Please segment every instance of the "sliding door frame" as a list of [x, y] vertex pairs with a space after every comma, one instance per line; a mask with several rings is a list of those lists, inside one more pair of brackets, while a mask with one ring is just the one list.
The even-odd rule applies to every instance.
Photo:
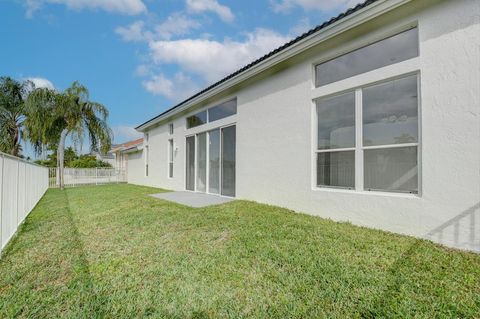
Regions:
[[[207, 130], [185, 135], [185, 139], [184, 141], [186, 150], [187, 146], [187, 138], [191, 137], [195, 138], [195, 152], [194, 168], [195, 172], [194, 177], [194, 190], [187, 190], [187, 173], [185, 170], [185, 191], [196, 192], [220, 196], [230, 198], [236, 198], [226, 195], [222, 195], [223, 186], [222, 181], [223, 171], [222, 167], [223, 159], [223, 142], [223, 137], [222, 130], [229, 127], [236, 126], [238, 123], [232, 123], [220, 126]], [[210, 187], [210, 149], [209, 145], [210, 139], [210, 132], [217, 130], [219, 131], [219, 188], [219, 193], [211, 193], [209, 189]], [[203, 134], [201, 133], [206, 133], [206, 157], [207, 161], [206, 166], [206, 190], [205, 192], [197, 190], [198, 168], [198, 135]], [[185, 151], [185, 168], [188, 163], [187, 152]], [[235, 168], [236, 166], [236, 155], [235, 157]], [[235, 142], [235, 150], [236, 148], [236, 140]], [[235, 179], [235, 185], [236, 183], [236, 177]]]

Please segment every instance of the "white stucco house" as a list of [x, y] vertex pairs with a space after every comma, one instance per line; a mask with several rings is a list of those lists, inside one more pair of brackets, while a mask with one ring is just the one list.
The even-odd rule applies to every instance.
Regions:
[[433, 240], [449, 246], [480, 251], [480, 0], [369, 0], [322, 24], [137, 127], [144, 135], [143, 149], [128, 155], [128, 179], [130, 183], [180, 190], [203, 192], [272, 204], [323, 217]]

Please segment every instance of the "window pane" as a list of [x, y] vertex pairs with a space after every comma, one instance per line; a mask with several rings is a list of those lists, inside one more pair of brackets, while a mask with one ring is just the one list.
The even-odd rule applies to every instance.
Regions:
[[364, 150], [364, 189], [369, 190], [399, 191], [418, 193], [418, 176], [417, 153], [417, 147], [402, 147], [400, 148]]
[[197, 179], [196, 190], [202, 192], [206, 192], [206, 162], [207, 158], [206, 141], [206, 133], [202, 133], [197, 135], [197, 148], [198, 146], [197, 153]]
[[206, 123], [207, 121], [207, 113], [205, 110], [187, 118], [187, 128], [192, 128]]
[[363, 142], [364, 146], [395, 144], [410, 143], [414, 143], [418, 142], [418, 108], [417, 85], [417, 75], [381, 84], [363, 89]]
[[217, 194], [220, 192], [220, 180], [219, 182], [220, 176], [220, 130], [218, 129], [209, 132], [209, 192]]
[[318, 132], [318, 149], [324, 149], [347, 148], [355, 146], [355, 93], [353, 92], [348, 93], [337, 96], [319, 100], [317, 102]]
[[186, 189], [189, 190], [194, 191], [195, 189], [195, 136], [191, 136], [186, 138]]
[[224, 195], [234, 197], [235, 195], [235, 180], [236, 176], [235, 174], [236, 152], [236, 126], [230, 126], [222, 129], [222, 169], [221, 173], [222, 177], [221, 194]]
[[237, 100], [235, 99], [230, 101], [229, 101], [219, 105], [211, 108], [208, 110], [209, 114], [209, 122], [215, 121], [235, 114], [237, 113]]
[[418, 56], [418, 29], [414, 28], [359, 49], [316, 66], [316, 87], [321, 86], [341, 80], [363, 73], [389, 65], [413, 58]]
[[329, 186], [347, 188], [354, 188], [355, 184], [355, 151], [342, 151], [340, 152], [326, 152], [317, 154], [317, 186]]
[[169, 140], [169, 174], [169, 178], [173, 178], [173, 169], [174, 153], [173, 140]]

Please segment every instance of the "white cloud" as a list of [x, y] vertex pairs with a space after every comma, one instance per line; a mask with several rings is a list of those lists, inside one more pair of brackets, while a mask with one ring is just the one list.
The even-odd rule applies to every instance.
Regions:
[[286, 12], [290, 11], [293, 7], [299, 6], [306, 10], [316, 10], [325, 12], [329, 12], [337, 10], [342, 10], [347, 8], [352, 7], [359, 3], [365, 0], [281, 0], [277, 1], [275, 0], [271, 0], [272, 5], [275, 12]]
[[228, 22], [234, 21], [235, 17], [230, 8], [224, 5], [222, 5], [216, 0], [187, 0], [187, 9], [191, 12], [199, 13], [206, 12], [210, 11], [216, 13], [223, 21]]
[[67, 6], [67, 8], [76, 10], [87, 9], [96, 9], [114, 13], [119, 13], [129, 15], [135, 15], [143, 13], [148, 10], [142, 0], [27, 0], [25, 4], [27, 11], [27, 16], [32, 16], [32, 14], [46, 4], [61, 4]]
[[205, 80], [209, 82], [217, 81], [226, 75], [252, 61], [258, 58], [289, 40], [290, 38], [269, 30], [263, 29], [257, 29], [255, 32], [247, 34], [244, 41], [234, 41], [226, 39], [221, 42], [207, 39], [185, 39], [170, 41], [151, 41], [149, 45], [153, 62], [157, 64], [176, 64], [185, 72], [198, 75]]
[[47, 79], [39, 77], [28, 77], [24, 79], [27, 80], [28, 80], [34, 83], [36, 89], [37, 88], [47, 88], [52, 90], [56, 89], [55, 88], [52, 82]]
[[115, 143], [122, 143], [139, 138], [143, 136], [144, 135], [135, 130], [133, 125], [119, 125], [112, 127], [112, 128], [114, 135], [114, 139]]
[[188, 34], [191, 30], [200, 27], [200, 23], [180, 13], [174, 13], [163, 22], [153, 27], [153, 31], [146, 30], [144, 21], [136, 21], [125, 27], [120, 26], [116, 28], [115, 31], [125, 41], [133, 42], [157, 40], [159, 39], [168, 40], [175, 36]]
[[142, 21], [136, 21], [126, 27], [117, 27], [115, 30], [116, 33], [120, 35], [121, 38], [125, 41], [135, 42], [136, 41], [144, 41], [152, 39], [153, 35], [149, 31], [145, 31], [144, 28], [144, 22]]
[[160, 95], [164, 96], [170, 100], [176, 102], [184, 99], [190, 96], [195, 93], [198, 89], [197, 85], [190, 77], [186, 75], [179, 71], [172, 79], [167, 78], [162, 74], [154, 75], [148, 80], [142, 82], [145, 89], [155, 95]]
[[290, 34], [292, 34], [294, 36], [298, 36], [304, 33], [312, 28], [312, 23], [311, 23], [309, 18], [308, 17], [299, 20], [296, 25], [295, 25], [291, 28], [290, 29]]
[[201, 26], [199, 22], [188, 17], [180, 13], [175, 13], [170, 16], [162, 23], [155, 27], [155, 32], [157, 36], [161, 39], [169, 39], [175, 35], [184, 35], [189, 33], [193, 29], [199, 28]]
[[150, 74], [150, 69], [147, 65], [143, 64], [142, 64], [138, 66], [137, 67], [135, 71], [135, 75], [141, 77], [148, 76], [146, 75]]

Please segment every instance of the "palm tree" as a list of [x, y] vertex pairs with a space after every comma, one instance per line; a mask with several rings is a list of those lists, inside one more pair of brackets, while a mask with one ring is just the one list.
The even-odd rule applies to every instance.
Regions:
[[24, 103], [29, 91], [33, 90], [33, 83], [29, 81], [20, 82], [8, 77], [0, 77], [0, 151], [16, 156], [21, 156], [22, 147], [21, 146], [22, 130], [23, 122], [25, 119], [24, 108], [26, 107]]
[[64, 158], [65, 142], [68, 135], [75, 144], [82, 144], [84, 136], [88, 136], [92, 151], [98, 151], [107, 152], [110, 148], [113, 135], [107, 123], [108, 111], [104, 105], [89, 100], [88, 88], [75, 81], [71, 87], [62, 92], [58, 92], [47, 88], [36, 89], [30, 93], [26, 105], [26, 113], [27, 117], [25, 121], [26, 136], [33, 145], [36, 152], [40, 153], [44, 145], [57, 145], [57, 166], [59, 170], [59, 178], [60, 188], [64, 189]]

